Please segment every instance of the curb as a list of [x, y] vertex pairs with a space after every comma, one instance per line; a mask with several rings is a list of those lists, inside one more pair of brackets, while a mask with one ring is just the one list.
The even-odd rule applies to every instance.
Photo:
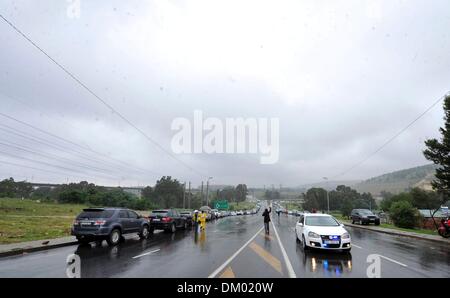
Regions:
[[347, 226], [362, 229], [373, 231], [381, 233], [394, 235], [407, 237], [437, 242], [445, 243], [450, 244], [450, 240], [443, 238], [442, 239], [429, 235], [432, 237], [426, 237], [426, 236], [415, 233], [409, 232], [396, 231], [392, 229], [383, 228], [383, 230], [376, 228], [367, 227], [344, 222], [344, 225]]
[[[55, 248], [63, 247], [78, 244], [78, 241], [74, 240], [68, 240], [68, 241], [57, 243], [44, 245], [44, 244], [38, 245], [40, 246], [19, 247], [15, 248], [7, 249], [3, 251], [0, 251], [0, 258], [5, 257], [18, 255], [26, 253], [31, 252], [43, 251]], [[53, 241], [58, 239], [53, 239], [51, 240], [41, 240], [44, 241]]]

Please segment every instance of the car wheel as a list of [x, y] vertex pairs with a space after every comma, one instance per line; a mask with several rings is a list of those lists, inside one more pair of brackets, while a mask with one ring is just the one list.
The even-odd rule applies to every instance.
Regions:
[[107, 241], [110, 246], [114, 246], [118, 244], [121, 240], [122, 236], [120, 230], [118, 229], [113, 229], [108, 238]]
[[310, 248], [306, 245], [306, 241], [304, 235], [302, 235], [302, 247], [304, 251], [306, 251]]
[[299, 243], [300, 241], [298, 237], [297, 232], [295, 232], [296, 242]]
[[146, 239], [148, 238], [150, 233], [148, 225], [144, 225], [141, 232], [140, 231], [139, 237], [142, 239]]
[[176, 226], [174, 222], [171, 226], [170, 231], [171, 233], [175, 233], [176, 231]]
[[352, 224], [355, 224], [355, 222], [356, 221], [352, 220]]

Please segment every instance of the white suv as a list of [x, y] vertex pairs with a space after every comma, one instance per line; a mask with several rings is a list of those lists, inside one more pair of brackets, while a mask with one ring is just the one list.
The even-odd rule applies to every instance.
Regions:
[[342, 224], [340, 224], [332, 215], [311, 213], [312, 214], [305, 214], [301, 215], [298, 222], [297, 222], [295, 230], [297, 241], [300, 241], [304, 250], [311, 248], [317, 248], [327, 250], [342, 250], [347, 252], [351, 250], [351, 237]]

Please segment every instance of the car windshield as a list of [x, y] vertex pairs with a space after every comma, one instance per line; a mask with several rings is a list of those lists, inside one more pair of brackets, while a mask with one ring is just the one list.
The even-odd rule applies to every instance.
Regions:
[[90, 219], [105, 218], [111, 218], [114, 213], [114, 211], [112, 210], [90, 210], [88, 211], [83, 211], [78, 217], [79, 219], [84, 218]]
[[362, 215], [375, 215], [369, 210], [361, 210], [358, 212]]
[[334, 218], [327, 216], [310, 216], [306, 217], [306, 225], [311, 226], [339, 226], [339, 224]]

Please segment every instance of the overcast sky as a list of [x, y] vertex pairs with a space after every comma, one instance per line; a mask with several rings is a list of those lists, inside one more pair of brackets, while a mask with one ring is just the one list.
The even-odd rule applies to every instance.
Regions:
[[[450, 6], [448, 1], [377, 1], [260, 1], [199, 1], [80, 1], [80, 16], [68, 13], [69, 2], [60, 0], [22, 1], [1, 0], [0, 13], [107, 102], [165, 149], [161, 150], [103, 105], [4, 22], [0, 19], [0, 177], [12, 177], [37, 182], [61, 182], [87, 180], [104, 185], [152, 185], [160, 175], [170, 175], [196, 185], [204, 178], [197, 173], [213, 177], [212, 183], [223, 184], [246, 183], [251, 186], [274, 185], [295, 186], [336, 176], [367, 156], [421, 113], [450, 89]], [[256, 154], [185, 154], [176, 156], [182, 163], [172, 158], [165, 151], [171, 152], [172, 122], [177, 116], [192, 119], [195, 109], [203, 111], [204, 117], [280, 118], [280, 157], [278, 163], [262, 166]], [[439, 104], [388, 146], [363, 164], [337, 179], [342, 180], [365, 179], [388, 172], [429, 163], [422, 156], [425, 138], [438, 137], [438, 129], [443, 123], [442, 105]], [[37, 127], [39, 131], [16, 121], [12, 118]]]

